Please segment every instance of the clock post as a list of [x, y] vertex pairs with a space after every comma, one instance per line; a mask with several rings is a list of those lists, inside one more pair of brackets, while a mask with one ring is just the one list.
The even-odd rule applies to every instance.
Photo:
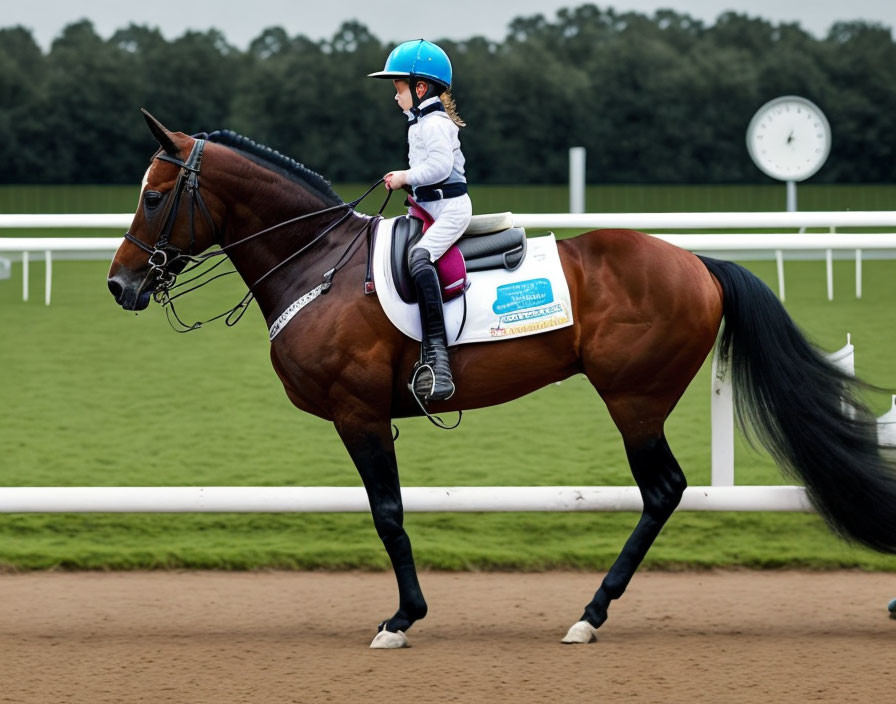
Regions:
[[[771, 100], [760, 107], [750, 121], [746, 134], [746, 141], [749, 154], [758, 168], [773, 179], [786, 182], [786, 209], [790, 212], [797, 211], [796, 183], [814, 175], [826, 161], [831, 148], [831, 133], [830, 126], [823, 112], [813, 102], [798, 96], [788, 95]], [[784, 301], [783, 254], [779, 249], [776, 253], [780, 293], [780, 298]]]
[[766, 103], [758, 109], [747, 128], [746, 141], [749, 154], [758, 168], [770, 177], [787, 183], [787, 202], [796, 210], [796, 182], [806, 180], [817, 172], [825, 162], [830, 152], [831, 140], [830, 126], [825, 116], [818, 106], [805, 98], [790, 95], [777, 98]]

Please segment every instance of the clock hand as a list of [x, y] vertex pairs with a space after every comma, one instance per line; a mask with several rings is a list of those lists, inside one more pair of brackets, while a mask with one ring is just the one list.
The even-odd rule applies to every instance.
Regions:
[[788, 145], [792, 142], [794, 138], [794, 134], [792, 130], [787, 138], [786, 142]]

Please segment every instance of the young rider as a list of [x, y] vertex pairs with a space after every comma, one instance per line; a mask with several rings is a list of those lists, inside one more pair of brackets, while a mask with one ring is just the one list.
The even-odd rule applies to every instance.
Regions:
[[457, 114], [449, 91], [452, 81], [452, 66], [446, 53], [435, 44], [421, 39], [402, 43], [389, 54], [383, 70], [368, 75], [377, 78], [392, 79], [396, 90], [395, 100], [408, 117], [409, 169], [392, 171], [385, 175], [386, 188], [393, 190], [409, 186], [415, 200], [432, 215], [435, 221], [409, 253], [409, 268], [417, 291], [423, 331], [421, 370], [430, 374], [418, 373], [416, 393], [428, 401], [449, 399], [455, 390], [449, 363], [440, 285], [434, 263], [465, 231], [472, 215], [472, 205], [468, 194], [458, 130], [464, 124]]

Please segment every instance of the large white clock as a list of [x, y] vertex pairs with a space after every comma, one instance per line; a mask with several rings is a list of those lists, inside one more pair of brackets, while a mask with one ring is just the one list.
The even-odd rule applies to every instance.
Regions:
[[749, 153], [755, 164], [770, 177], [784, 181], [802, 181], [816, 173], [826, 161], [831, 148], [831, 130], [826, 117], [816, 105], [807, 99], [796, 96], [783, 96], [770, 101], [758, 109], [748, 126], [746, 140]]

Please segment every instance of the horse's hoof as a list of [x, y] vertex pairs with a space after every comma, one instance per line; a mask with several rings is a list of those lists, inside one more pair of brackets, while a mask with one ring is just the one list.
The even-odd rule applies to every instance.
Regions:
[[371, 649], [393, 649], [409, 647], [408, 640], [405, 634], [400, 629], [396, 632], [391, 632], [383, 629], [375, 636], [370, 645]]
[[585, 644], [597, 641], [596, 633], [597, 629], [586, 621], [579, 621], [572, 626], [561, 642], [565, 644]]

